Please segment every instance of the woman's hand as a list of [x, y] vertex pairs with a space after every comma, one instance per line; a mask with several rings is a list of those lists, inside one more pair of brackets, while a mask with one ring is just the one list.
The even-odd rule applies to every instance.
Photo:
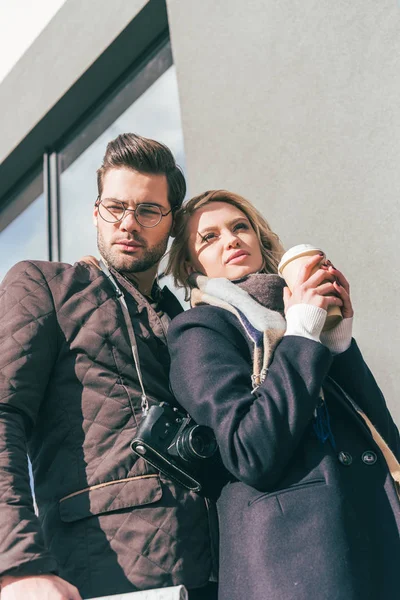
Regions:
[[[344, 307], [346, 301], [346, 311], [352, 310], [348, 290], [348, 282], [340, 272], [333, 268], [331, 264], [324, 265], [317, 268], [321, 261], [322, 255], [316, 255], [311, 257], [300, 267], [297, 279], [291, 292], [288, 287], [284, 287], [284, 294], [285, 314], [293, 306], [297, 304], [310, 304], [322, 309], [327, 310], [329, 306], [335, 305], [340, 307]], [[343, 286], [347, 285], [347, 289]]]
[[342, 300], [343, 304], [341, 308], [343, 318], [345, 319], [353, 317], [354, 313], [350, 297], [350, 287], [348, 282], [344, 275], [338, 270], [334, 267], [330, 261], [327, 261], [327, 270], [335, 279], [334, 284], [336, 292]]
[[83, 257], [77, 262], [83, 262], [91, 266], [93, 266], [99, 269], [100, 269], [100, 267], [98, 259], [91, 255], [88, 255]]

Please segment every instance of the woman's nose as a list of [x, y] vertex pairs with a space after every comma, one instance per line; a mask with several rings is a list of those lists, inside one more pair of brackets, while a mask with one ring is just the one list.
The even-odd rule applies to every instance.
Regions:
[[239, 247], [240, 245], [240, 240], [238, 236], [233, 232], [227, 232], [225, 238], [225, 244], [226, 248], [232, 248]]

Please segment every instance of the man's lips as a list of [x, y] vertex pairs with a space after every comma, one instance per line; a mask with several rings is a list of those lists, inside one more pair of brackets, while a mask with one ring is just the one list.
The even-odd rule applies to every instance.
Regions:
[[132, 252], [142, 247], [143, 247], [143, 245], [136, 241], [130, 240], [120, 240], [116, 242], [115, 241], [114, 245], [118, 246], [120, 249], [125, 251]]
[[229, 256], [225, 263], [226, 264], [231, 264], [240, 263], [245, 257], [249, 256], [249, 253], [243, 250], [238, 250]]

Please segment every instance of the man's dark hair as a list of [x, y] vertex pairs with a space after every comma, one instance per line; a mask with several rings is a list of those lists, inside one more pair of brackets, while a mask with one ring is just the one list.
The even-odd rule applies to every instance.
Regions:
[[173, 155], [169, 148], [160, 142], [131, 133], [124, 133], [108, 143], [102, 165], [97, 171], [98, 195], [102, 194], [104, 175], [112, 168], [128, 168], [142, 173], [166, 176], [168, 185], [168, 198], [171, 208], [175, 210], [181, 207], [186, 191], [186, 184], [184, 176]]

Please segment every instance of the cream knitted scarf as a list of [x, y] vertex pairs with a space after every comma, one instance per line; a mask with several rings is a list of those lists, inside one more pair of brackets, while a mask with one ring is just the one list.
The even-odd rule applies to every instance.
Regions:
[[197, 306], [203, 304], [208, 304], [226, 309], [237, 317], [246, 334], [253, 344], [253, 372], [252, 379], [253, 389], [256, 389], [265, 378], [276, 346], [282, 338], [286, 329], [286, 324], [283, 314], [283, 291], [284, 283], [280, 276], [267, 274], [254, 274], [234, 283], [224, 278], [211, 278], [198, 274], [194, 274], [190, 277], [191, 293], [191, 306]]

